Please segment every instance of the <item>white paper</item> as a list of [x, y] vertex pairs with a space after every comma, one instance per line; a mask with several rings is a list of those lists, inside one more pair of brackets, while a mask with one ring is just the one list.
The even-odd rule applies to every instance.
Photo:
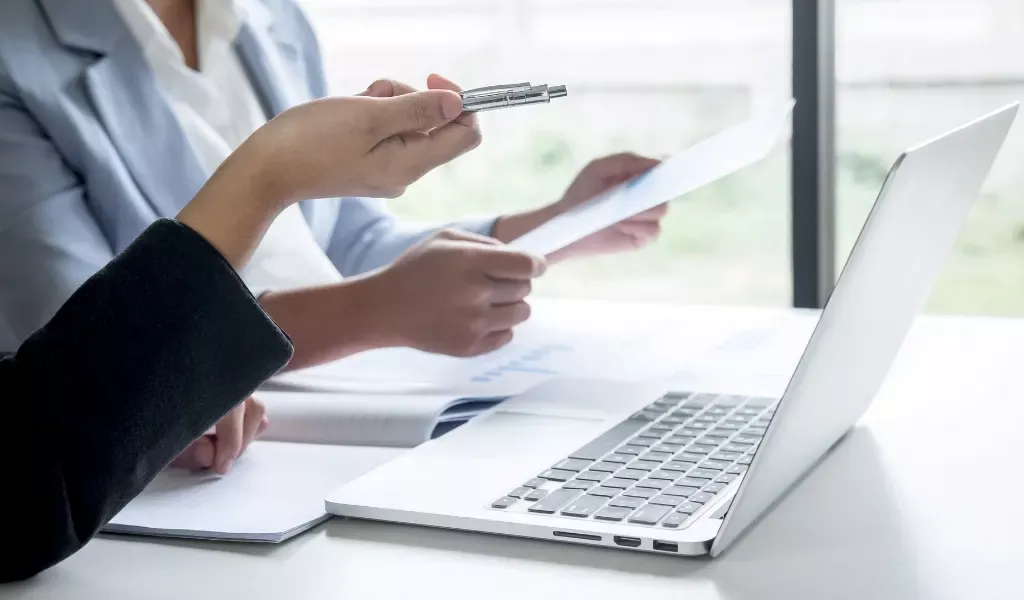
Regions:
[[494, 405], [495, 401], [476, 401], [447, 395], [351, 394], [301, 392], [275, 392], [261, 391], [256, 395], [266, 406], [270, 424], [262, 439], [317, 444], [333, 444], [402, 447], [413, 447], [431, 439], [434, 428], [441, 422], [465, 421]]
[[197, 474], [182, 470], [170, 469], [161, 474], [105, 527], [103, 531], [145, 535], [243, 541], [280, 542], [326, 519], [323, 498], [331, 491], [389, 461], [401, 453], [401, 449], [311, 445], [256, 441], [243, 456], [236, 461], [231, 473], [222, 477], [210, 474]]
[[750, 120], [719, 133], [677, 154], [643, 175], [616, 187], [609, 191], [554, 218], [510, 243], [512, 248], [542, 256], [547, 255], [589, 235], [642, 212], [680, 197], [751, 165], [766, 157], [786, 131], [793, 105], [791, 100], [785, 106], [756, 116]]

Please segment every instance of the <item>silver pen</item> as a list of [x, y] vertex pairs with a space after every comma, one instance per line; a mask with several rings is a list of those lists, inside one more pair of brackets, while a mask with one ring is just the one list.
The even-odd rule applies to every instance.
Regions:
[[463, 91], [461, 94], [465, 112], [477, 112], [523, 105], [548, 102], [553, 98], [565, 97], [567, 93], [565, 85], [553, 86], [543, 85], [533, 86], [528, 82], [515, 84], [490, 86]]

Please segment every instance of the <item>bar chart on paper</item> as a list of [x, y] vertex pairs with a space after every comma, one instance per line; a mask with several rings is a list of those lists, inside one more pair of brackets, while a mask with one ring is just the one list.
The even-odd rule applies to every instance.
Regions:
[[560, 355], [571, 355], [574, 351], [573, 346], [558, 344], [544, 344], [539, 347], [527, 350], [518, 356], [470, 378], [470, 383], [487, 384], [499, 380], [509, 374], [527, 374], [539, 376], [558, 376], [560, 372], [553, 368], [552, 359], [556, 359]]

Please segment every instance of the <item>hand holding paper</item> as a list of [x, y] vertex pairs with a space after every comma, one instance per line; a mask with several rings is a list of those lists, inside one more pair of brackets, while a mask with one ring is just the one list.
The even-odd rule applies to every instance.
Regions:
[[514, 249], [542, 256], [549, 255], [583, 238], [691, 192], [751, 165], [766, 157], [785, 131], [794, 102], [788, 101], [784, 106], [757, 116], [688, 148], [645, 173], [564, 212], [508, 243]]

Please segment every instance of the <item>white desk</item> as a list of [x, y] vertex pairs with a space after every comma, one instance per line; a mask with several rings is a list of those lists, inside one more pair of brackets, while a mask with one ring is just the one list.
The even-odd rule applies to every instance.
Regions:
[[262, 546], [101, 537], [68, 561], [29, 582], [0, 589], [3, 598], [96, 600], [158, 598], [402, 599], [444, 597], [450, 599], [539, 598], [805, 599], [832, 598], [911, 599], [1024, 598], [1024, 508], [1019, 449], [1024, 431], [1024, 321], [942, 318], [927, 318], [918, 323], [886, 385], [864, 422], [758, 526], [718, 560], [688, 560], [567, 545], [390, 525], [335, 520], [282, 546]]

